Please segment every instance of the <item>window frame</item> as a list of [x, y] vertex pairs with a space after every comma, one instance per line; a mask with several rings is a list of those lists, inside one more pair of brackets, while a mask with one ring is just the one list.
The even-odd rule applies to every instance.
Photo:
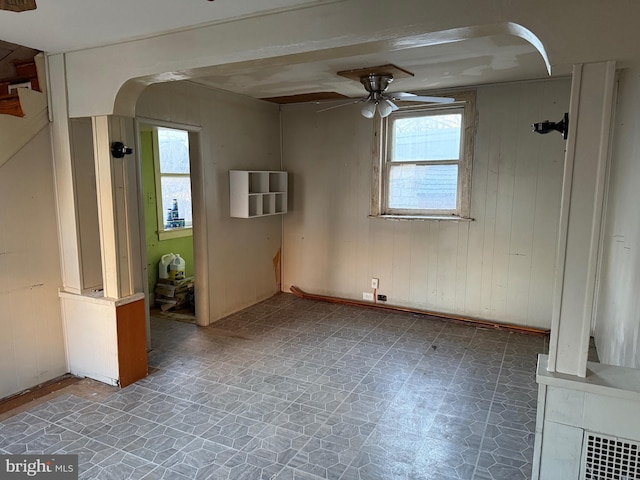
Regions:
[[[155, 180], [156, 202], [158, 234], [159, 240], [165, 240], [191, 236], [193, 235], [193, 196], [191, 176], [191, 155], [192, 155], [190, 131], [179, 127], [159, 125], [152, 126], [153, 150], [154, 172]], [[192, 203], [192, 220], [191, 224], [184, 227], [165, 229], [165, 221], [166, 213], [163, 208], [162, 199], [162, 177], [189, 178], [190, 191]], [[158, 134], [159, 129], [179, 130], [187, 133], [189, 142], [189, 173], [162, 173], [160, 169], [160, 154]]]
[[[447, 104], [404, 103], [397, 111], [393, 112], [386, 118], [377, 118], [374, 128], [374, 134], [375, 142], [373, 151], [374, 163], [373, 171], [371, 216], [375, 217], [397, 219], [432, 219], [471, 220], [470, 213], [471, 179], [475, 131], [476, 120], [475, 107], [475, 90], [452, 94], [456, 102]], [[392, 145], [391, 132], [391, 124], [394, 119], [416, 116], [423, 116], [426, 112], [435, 115], [449, 111], [462, 112], [462, 126], [459, 160], [409, 161], [395, 162], [390, 160], [390, 150]], [[435, 165], [458, 164], [458, 181], [456, 195], [456, 210], [416, 209], [392, 209], [388, 208], [389, 184], [389, 177], [392, 166], [401, 164], [410, 165]]]

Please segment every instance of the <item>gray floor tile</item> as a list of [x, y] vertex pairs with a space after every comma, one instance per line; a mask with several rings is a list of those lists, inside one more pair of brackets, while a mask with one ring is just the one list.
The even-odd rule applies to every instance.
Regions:
[[478, 457], [478, 452], [476, 449], [465, 447], [452, 443], [440, 440], [428, 439], [417, 455], [408, 478], [415, 479], [450, 479], [470, 480], [472, 479]]
[[53, 424], [48, 421], [28, 413], [21, 413], [0, 423], [0, 447], [4, 450], [28, 437], [35, 435], [43, 434], [45, 428]]
[[155, 368], [150, 376], [97, 402], [65, 394], [0, 423], [0, 453], [78, 453], [81, 479], [208, 480], [313, 480], [325, 479], [348, 480], [517, 480], [531, 477], [537, 394], [534, 375], [538, 353], [548, 350], [547, 338], [483, 328], [427, 316], [386, 312], [305, 300], [283, 294], [232, 315], [207, 328], [154, 318], [149, 365]]
[[43, 429], [31, 435], [29, 435], [6, 446], [4, 448], [9, 454], [36, 454], [55, 453], [62, 449], [64, 449], [78, 440], [84, 438], [80, 434], [57, 425], [52, 424], [47, 426]]
[[323, 477], [320, 477], [288, 467], [285, 468], [274, 477], [270, 480], [322, 480]]
[[47, 421], [54, 422], [66, 417], [72, 413], [78, 410], [91, 405], [91, 402], [73, 395], [63, 395], [30, 410], [29, 413], [32, 415]]

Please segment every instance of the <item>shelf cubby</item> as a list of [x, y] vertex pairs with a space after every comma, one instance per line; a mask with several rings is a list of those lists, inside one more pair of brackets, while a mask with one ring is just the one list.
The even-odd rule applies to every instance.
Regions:
[[238, 218], [250, 218], [262, 216], [283, 214], [287, 212], [288, 196], [288, 173], [281, 171], [256, 171], [230, 170], [229, 174], [230, 186], [230, 216]]

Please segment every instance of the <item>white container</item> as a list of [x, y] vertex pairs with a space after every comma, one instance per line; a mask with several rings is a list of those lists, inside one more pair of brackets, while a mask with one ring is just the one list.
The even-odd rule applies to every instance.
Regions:
[[159, 279], [169, 279], [169, 273], [171, 262], [174, 260], [175, 256], [173, 253], [169, 253], [162, 256], [158, 266], [159, 270]]
[[186, 265], [185, 260], [181, 258], [179, 254], [176, 254], [172, 260], [169, 267], [169, 280], [183, 280], [185, 277], [185, 269]]

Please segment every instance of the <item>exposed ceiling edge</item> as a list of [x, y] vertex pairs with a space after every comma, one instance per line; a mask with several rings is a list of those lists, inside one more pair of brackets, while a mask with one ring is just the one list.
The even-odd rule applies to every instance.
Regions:
[[317, 102], [331, 100], [347, 99], [347, 96], [336, 92], [313, 92], [311, 93], [265, 98], [260, 99], [279, 104], [289, 104], [298, 103]]

